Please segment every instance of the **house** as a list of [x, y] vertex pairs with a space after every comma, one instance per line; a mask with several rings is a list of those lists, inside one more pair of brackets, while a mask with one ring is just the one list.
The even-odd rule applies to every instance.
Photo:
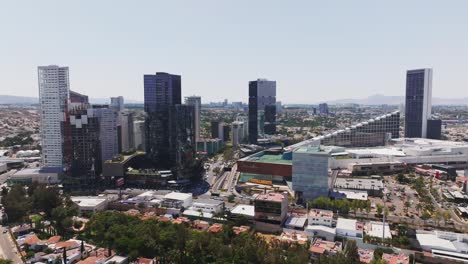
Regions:
[[302, 244], [303, 245], [307, 243], [308, 239], [308, 235], [305, 233], [301, 233], [293, 231], [294, 232], [289, 232], [285, 231], [279, 236], [279, 240], [283, 242], [296, 243]]
[[250, 226], [234, 226], [233, 228], [233, 232], [237, 235], [241, 234], [240, 233], [248, 232], [252, 229], [251, 228]]
[[223, 229], [223, 224], [218, 223], [214, 223], [213, 225], [208, 228], [208, 232], [217, 233], [221, 232]]
[[329, 227], [320, 225], [308, 225], [305, 230], [305, 231], [309, 236], [310, 239], [315, 238], [320, 238], [327, 241], [335, 241], [336, 233], [336, 228]]
[[402, 254], [396, 255], [392, 254], [388, 254], [384, 253], [381, 258], [389, 264], [409, 264], [409, 256]]
[[312, 244], [309, 250], [312, 259], [316, 259], [320, 257], [322, 255], [335, 255], [342, 251], [343, 250], [342, 243], [338, 241], [334, 242], [329, 241], [325, 241], [321, 239], [316, 239]]
[[115, 255], [105, 261], [104, 264], [129, 264], [128, 257], [121, 256]]
[[384, 226], [382, 222], [379, 222], [371, 221], [366, 224], [365, 229], [365, 233], [370, 236], [372, 237], [376, 237], [381, 238], [383, 234], [385, 239], [391, 239], [392, 237], [390, 227], [388, 223], [384, 223], [386, 224]]
[[192, 228], [198, 231], [206, 231], [208, 229], [209, 225], [209, 223], [205, 221], [197, 220], [195, 220], [192, 224]]
[[374, 258], [374, 250], [368, 249], [366, 249], [358, 248], [358, 253], [360, 258], [360, 262], [365, 263], [371, 263]]
[[311, 209], [308, 214], [308, 224], [311, 225], [319, 225], [323, 226], [332, 227], [334, 226], [333, 216], [333, 211], [327, 210], [315, 209]]
[[364, 223], [353, 219], [338, 218], [336, 228], [336, 232], [338, 236], [352, 238], [358, 239], [362, 239], [363, 237], [364, 227]]
[[301, 230], [305, 230], [304, 229], [307, 224], [307, 217], [301, 217], [292, 215], [290, 216], [289, 216], [285, 223], [285, 227], [289, 229]]
[[107, 209], [108, 203], [108, 199], [104, 197], [96, 196], [70, 196], [71, 200], [77, 205], [77, 207], [81, 214], [87, 214], [99, 212], [104, 210]]

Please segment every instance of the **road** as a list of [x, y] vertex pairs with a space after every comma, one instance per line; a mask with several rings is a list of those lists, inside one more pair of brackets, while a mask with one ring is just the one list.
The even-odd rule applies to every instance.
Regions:
[[14, 174], [17, 170], [11, 170], [2, 174], [0, 174], [0, 185], [5, 183], [9, 177], [10, 176]]
[[8, 259], [13, 261], [14, 264], [24, 263], [23, 262], [19, 254], [18, 254], [16, 246], [14, 242], [11, 237], [9, 232], [4, 233], [5, 227], [1, 225], [0, 229], [1, 233], [0, 234], [0, 258]]

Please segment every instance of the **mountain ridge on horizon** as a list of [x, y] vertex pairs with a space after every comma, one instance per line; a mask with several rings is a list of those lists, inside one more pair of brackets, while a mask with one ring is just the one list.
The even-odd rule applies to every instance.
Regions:
[[[404, 103], [404, 96], [389, 96], [381, 94], [375, 94], [364, 98], [357, 99], [349, 98], [323, 101], [312, 103], [302, 103], [303, 105], [310, 104], [327, 103], [332, 105], [337, 104], [351, 104], [351, 103], [363, 105], [398, 105]], [[0, 104], [38, 104], [38, 97], [17, 96], [13, 95], [0, 95]], [[468, 98], [446, 98], [432, 97], [432, 105], [468, 105]], [[90, 98], [90, 102], [94, 104], [110, 104], [110, 98]], [[143, 104], [143, 101], [135, 100], [129, 100], [125, 99], [125, 104]], [[297, 105], [301, 105], [301, 103], [284, 103], [285, 104]]]

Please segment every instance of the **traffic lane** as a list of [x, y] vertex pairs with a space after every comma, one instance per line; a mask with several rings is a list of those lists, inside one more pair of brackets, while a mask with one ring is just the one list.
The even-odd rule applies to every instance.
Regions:
[[3, 258], [11, 260], [16, 264], [17, 263], [23, 263], [20, 256], [18, 254], [16, 246], [10, 236], [9, 232], [6, 232], [6, 231], [5, 227], [1, 226], [0, 231], [1, 231], [0, 236], [0, 254]]

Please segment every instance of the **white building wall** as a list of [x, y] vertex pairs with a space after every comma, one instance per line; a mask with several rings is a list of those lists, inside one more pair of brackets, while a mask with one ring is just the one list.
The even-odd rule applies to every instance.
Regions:
[[49, 66], [38, 66], [39, 99], [41, 120], [40, 129], [43, 161], [43, 165], [47, 167], [58, 167], [63, 165], [63, 151], [62, 147], [63, 143], [63, 135], [62, 122], [65, 120], [67, 109], [69, 93], [69, 71], [68, 67], [61, 67], [54, 65]]

